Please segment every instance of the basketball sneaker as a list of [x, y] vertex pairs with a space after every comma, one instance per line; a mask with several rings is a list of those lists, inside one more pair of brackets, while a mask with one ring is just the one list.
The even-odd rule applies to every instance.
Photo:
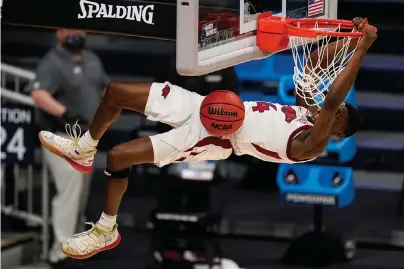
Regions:
[[90, 173], [93, 167], [94, 157], [96, 151], [95, 147], [90, 149], [84, 150], [79, 146], [78, 141], [80, 137], [81, 131], [80, 127], [77, 123], [70, 127], [70, 125], [66, 125], [66, 131], [68, 138], [54, 134], [54, 133], [46, 131], [41, 131], [39, 134], [39, 139], [43, 146], [48, 150], [54, 154], [66, 160], [72, 167], [81, 172], [86, 173]]
[[112, 231], [107, 231], [101, 228], [97, 222], [95, 225], [92, 223], [86, 223], [92, 225], [91, 229], [85, 232], [74, 235], [73, 237], [62, 244], [61, 248], [63, 253], [68, 256], [74, 259], [86, 259], [91, 257], [102, 251], [108, 250], [118, 246], [121, 240], [121, 237], [117, 229], [117, 225], [116, 223]]

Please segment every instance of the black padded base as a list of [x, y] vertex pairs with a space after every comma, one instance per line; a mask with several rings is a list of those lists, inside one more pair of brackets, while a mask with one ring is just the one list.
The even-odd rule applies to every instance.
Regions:
[[352, 258], [355, 250], [353, 245], [349, 243], [349, 249], [345, 248], [346, 244], [341, 237], [330, 232], [319, 232], [313, 231], [305, 234], [292, 241], [289, 247], [283, 256], [281, 262], [288, 265], [296, 265], [305, 266], [310, 268], [319, 267], [325, 267], [330, 265], [347, 261]]
[[178, 234], [166, 234], [154, 232], [151, 238], [151, 246], [149, 268], [185, 268], [195, 268], [195, 265], [207, 265], [209, 266], [220, 265], [220, 261], [222, 256], [221, 249], [219, 241], [214, 238], [215, 236], [211, 234], [207, 234], [202, 232], [194, 236], [177, 233]]

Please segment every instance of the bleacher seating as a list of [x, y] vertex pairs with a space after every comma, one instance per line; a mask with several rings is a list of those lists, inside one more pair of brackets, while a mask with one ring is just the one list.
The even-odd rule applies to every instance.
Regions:
[[276, 54], [271, 57], [260, 60], [256, 60], [248, 62], [234, 66], [240, 81], [241, 80], [264, 81], [266, 82], [271, 81], [279, 81], [281, 76], [284, 75], [292, 74], [293, 70], [294, 62], [292, 56], [288, 54]]
[[[270, 92], [260, 85], [272, 85], [276, 88], [280, 80], [283, 75], [289, 75], [293, 73], [293, 59], [291, 55], [278, 54], [262, 60], [257, 60], [248, 62], [235, 66], [235, 71], [236, 71], [239, 83], [240, 96], [245, 101], [264, 101], [276, 103], [280, 102], [279, 96], [276, 93], [276, 91]], [[256, 85], [252, 87], [245, 86], [250, 84]]]

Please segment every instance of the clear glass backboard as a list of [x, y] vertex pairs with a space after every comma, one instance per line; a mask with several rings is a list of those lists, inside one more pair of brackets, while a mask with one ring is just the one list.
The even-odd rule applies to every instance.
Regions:
[[273, 15], [296, 18], [313, 17], [337, 18], [337, 0], [253, 0], [249, 1], [245, 0], [177, 0], [177, 35], [176, 39], [177, 53], [177, 72], [182, 75], [201, 75], [254, 59], [258, 59], [270, 56], [270, 54], [262, 52], [256, 45], [257, 13], [270, 11]]

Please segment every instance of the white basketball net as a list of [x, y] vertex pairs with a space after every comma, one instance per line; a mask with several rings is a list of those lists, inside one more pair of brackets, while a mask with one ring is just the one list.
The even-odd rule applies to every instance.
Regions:
[[[327, 46], [333, 37], [326, 36], [319, 36], [315, 38], [308, 38], [293, 36], [289, 36], [292, 51], [295, 64], [294, 73], [293, 77], [295, 86], [296, 94], [304, 99], [307, 105], [320, 107], [324, 100], [326, 94], [338, 74], [342, 72], [346, 65], [353, 55], [356, 49], [349, 48], [352, 37], [338, 38], [336, 42], [338, 42], [334, 49]], [[317, 43], [318, 51], [318, 60], [314, 63], [310, 57], [310, 55]], [[340, 26], [335, 29], [320, 29], [330, 31], [340, 31]], [[319, 29], [317, 24], [315, 28]]]

